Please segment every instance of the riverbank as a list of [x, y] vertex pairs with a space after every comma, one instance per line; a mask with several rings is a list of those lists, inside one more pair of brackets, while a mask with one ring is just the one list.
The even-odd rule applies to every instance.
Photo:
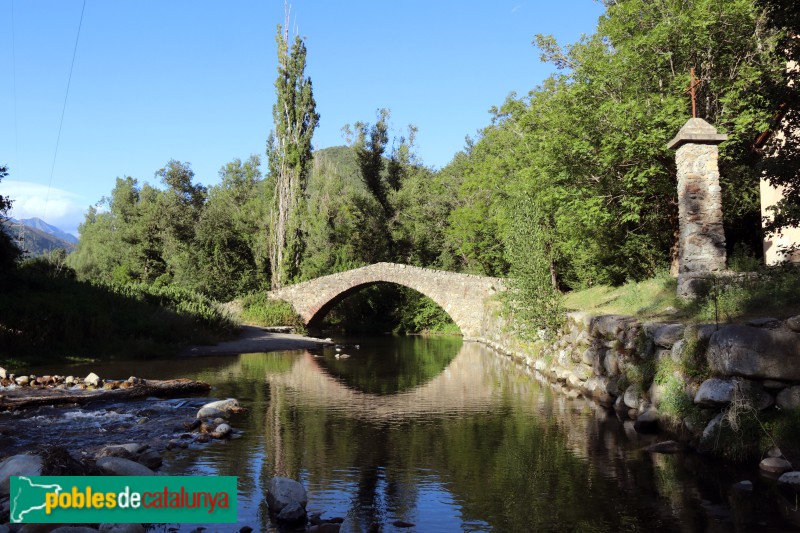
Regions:
[[771, 318], [753, 319], [744, 324], [688, 325], [677, 323], [645, 322], [629, 316], [571, 312], [558, 332], [541, 331], [538, 340], [524, 341], [514, 334], [514, 322], [496, 313], [486, 318], [482, 341], [497, 351], [520, 361], [566, 391], [575, 391], [595, 401], [624, 420], [630, 420], [637, 432], [658, 433], [681, 441], [690, 448], [734, 461], [758, 461], [769, 455], [782, 457], [785, 470], [792, 470], [792, 463], [800, 464], [797, 436], [800, 428], [800, 316], [782, 320]]
[[274, 328], [249, 325], [243, 325], [239, 337], [233, 340], [221, 342], [215, 345], [199, 345], [189, 346], [181, 350], [178, 355], [184, 357], [212, 355], [231, 355], [243, 353], [255, 353], [288, 350], [298, 350], [319, 348], [329, 344], [331, 342], [320, 339], [287, 332], [285, 328]]

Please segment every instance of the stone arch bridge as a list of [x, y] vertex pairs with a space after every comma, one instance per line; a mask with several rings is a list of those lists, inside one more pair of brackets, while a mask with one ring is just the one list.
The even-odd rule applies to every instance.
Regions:
[[370, 285], [381, 283], [392, 283], [411, 288], [430, 298], [445, 310], [460, 329], [465, 339], [480, 339], [485, 315], [489, 301], [494, 295], [506, 289], [502, 279], [475, 275], [463, 274], [392, 263], [377, 263], [371, 265], [318, 278], [269, 292], [270, 298], [284, 300], [290, 303], [311, 329], [318, 327], [329, 311], [342, 300]]

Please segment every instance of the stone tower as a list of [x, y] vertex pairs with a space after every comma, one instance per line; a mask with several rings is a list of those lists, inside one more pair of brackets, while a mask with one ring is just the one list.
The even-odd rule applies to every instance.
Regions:
[[701, 118], [690, 118], [667, 147], [676, 151], [679, 211], [679, 229], [678, 296], [694, 297], [700, 292], [711, 274], [724, 272], [726, 265], [725, 238], [723, 224], [721, 189], [719, 184], [718, 145], [727, 139], [726, 135], [718, 134], [715, 128]]

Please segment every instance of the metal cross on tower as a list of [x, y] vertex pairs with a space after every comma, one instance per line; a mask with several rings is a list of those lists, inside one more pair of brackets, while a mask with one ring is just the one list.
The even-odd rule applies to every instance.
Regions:
[[699, 79], [695, 79], [695, 70], [693, 66], [690, 70], [690, 84], [685, 93], [691, 93], [692, 109], [692, 117], [697, 119], [696, 104], [696, 88], [705, 80]]

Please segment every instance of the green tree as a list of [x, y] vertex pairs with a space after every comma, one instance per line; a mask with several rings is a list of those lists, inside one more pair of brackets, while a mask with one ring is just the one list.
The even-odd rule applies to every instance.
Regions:
[[194, 274], [191, 278], [194, 289], [219, 300], [228, 300], [236, 296], [257, 289], [266, 278], [263, 271], [264, 264], [263, 257], [259, 262], [259, 255], [262, 221], [259, 212], [263, 197], [260, 186], [261, 178], [259, 157], [254, 155], [245, 162], [235, 159], [220, 170], [221, 183], [208, 189], [208, 198], [196, 226], [192, 247]]
[[498, 126], [489, 126], [483, 132], [484, 138], [474, 145], [469, 144], [465, 157], [457, 157], [441, 172], [453, 176], [457, 176], [458, 190], [453, 202], [453, 208], [448, 215], [446, 234], [448, 248], [451, 252], [449, 263], [466, 272], [492, 276], [505, 276], [509, 270], [504, 254], [504, 241], [503, 234], [505, 225], [506, 197], [505, 187], [503, 183], [509, 172], [518, 161], [512, 161], [515, 157], [508, 148], [508, 140], [514, 136]]
[[[757, 240], [758, 170], [751, 143], [768, 124], [776, 106], [769, 89], [783, 74], [785, 61], [776, 50], [780, 32], [767, 28], [763, 12], [750, 0], [734, 0], [727, 2], [672, 0], [620, 0], [609, 3], [595, 33], [570, 46], [559, 46], [551, 36], [536, 36], [543, 60], [553, 63], [560, 70], [522, 99], [512, 94], [500, 108], [493, 110], [494, 119], [471, 148], [456, 209], [450, 215], [449, 239], [469, 270], [503, 273], [505, 259], [511, 272], [524, 273], [518, 254], [508, 252], [512, 239], [519, 232], [536, 237], [541, 246], [531, 248], [531, 253], [545, 254], [540, 263], [548, 266], [550, 282], [563, 289], [646, 278], [668, 265], [677, 226], [674, 154], [665, 145], [689, 117], [690, 102], [684, 93], [690, 67], [696, 67], [703, 82], [699, 94], [699, 113], [730, 138], [721, 147], [721, 170], [728, 243]], [[521, 194], [535, 207], [535, 217], [515, 199]]]
[[143, 231], [151, 231], [153, 222], [157, 222], [162, 245], [161, 256], [166, 266], [166, 273], [170, 281], [174, 281], [178, 285], [189, 288], [193, 286], [196, 269], [193, 256], [193, 246], [196, 228], [204, 208], [207, 196], [207, 190], [203, 185], [194, 183], [194, 173], [188, 163], [170, 160], [165, 167], [155, 172], [166, 189], [158, 195], [158, 203], [162, 213], [156, 221], [152, 218], [155, 214], [151, 209], [144, 213], [142, 223], [146, 226]]
[[79, 278], [123, 283], [135, 280], [145, 279], [146, 268], [142, 260], [142, 241], [146, 234], [138, 224], [141, 210], [141, 189], [134, 177], [116, 178], [115, 186], [110, 195], [101, 199], [97, 205], [90, 207], [79, 229], [81, 237], [76, 249], [67, 259], [68, 265], [76, 271]]
[[392, 215], [392, 208], [389, 202], [387, 190], [383, 175], [385, 167], [384, 155], [389, 140], [388, 125], [390, 114], [389, 110], [382, 108], [377, 111], [377, 120], [374, 124], [355, 122], [352, 132], [350, 126], [346, 125], [343, 129], [345, 136], [352, 139], [352, 145], [355, 151], [362, 180], [369, 191], [382, 207], [388, 220]]
[[445, 171], [435, 172], [423, 166], [405, 165], [402, 169], [403, 176], [401, 188], [392, 195], [396, 211], [392, 232], [395, 245], [394, 257], [398, 262], [426, 267], [430, 266], [459, 271], [460, 266], [451, 261], [452, 255], [446, 240], [446, 229], [449, 215], [454, 208], [459, 185], [458, 176]]
[[[390, 113], [388, 109], [382, 108], [377, 111], [375, 123], [357, 122], [351, 127], [348, 123], [342, 129], [345, 138], [354, 151], [361, 180], [370, 195], [380, 207], [379, 213], [370, 209], [370, 202], [363, 198], [358, 198], [359, 214], [363, 217], [362, 224], [370, 226], [370, 231], [377, 232], [370, 240], [377, 237], [384, 245], [373, 249], [371, 262], [383, 260], [408, 261], [410, 256], [408, 248], [412, 243], [402, 240], [409, 236], [401, 226], [399, 209], [406, 207], [409, 197], [401, 192], [408, 177], [414, 173], [431, 174], [417, 160], [414, 150], [414, 145], [417, 129], [414, 125], [408, 125], [408, 134], [395, 137], [391, 136], [389, 124]], [[391, 150], [387, 153], [390, 137], [392, 141]], [[402, 242], [397, 242], [394, 238], [399, 238]], [[421, 198], [414, 201], [425, 201]]]
[[301, 279], [309, 279], [362, 266], [386, 258], [387, 245], [385, 239], [380, 239], [384, 228], [376, 226], [375, 220], [383, 220], [382, 208], [366, 189], [360, 178], [354, 150], [349, 147], [334, 147], [316, 151], [308, 186], [307, 208], [304, 217], [304, 230], [306, 237], [306, 248], [301, 267]]
[[301, 216], [304, 200], [307, 176], [312, 155], [311, 139], [320, 117], [316, 112], [311, 79], [305, 76], [306, 46], [298, 35], [290, 49], [288, 39], [288, 27], [284, 33], [279, 25], [277, 30], [278, 76], [275, 83], [277, 102], [273, 107], [274, 129], [267, 140], [267, 151], [270, 173], [275, 178], [275, 189], [273, 200], [270, 255], [271, 283], [273, 288], [278, 288], [298, 274], [303, 246]]
[[[0, 195], [0, 277], [6, 275], [13, 267], [17, 259], [21, 256], [21, 252], [5, 229], [5, 225], [7, 222], [7, 211], [11, 208], [12, 202], [9, 198]], [[0, 181], [8, 175], [8, 170], [7, 166], [0, 166]]]

